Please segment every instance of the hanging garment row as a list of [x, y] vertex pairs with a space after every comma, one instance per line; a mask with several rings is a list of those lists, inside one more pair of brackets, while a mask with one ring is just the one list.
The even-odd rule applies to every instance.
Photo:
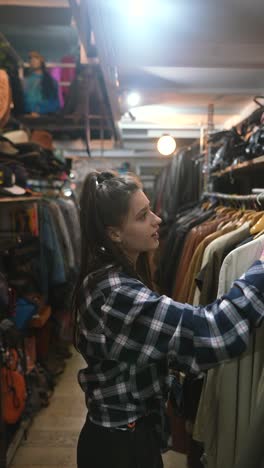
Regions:
[[1, 383], [0, 388], [0, 404], [4, 410], [0, 417], [0, 438], [3, 442], [0, 446], [0, 459], [5, 461], [1, 468], [6, 466], [6, 448], [12, 446], [13, 437], [21, 423], [25, 424], [42, 407], [47, 406], [58, 375], [63, 372], [66, 358], [70, 357], [69, 345], [72, 341], [71, 310], [71, 298], [79, 267], [80, 257], [80, 232], [78, 208], [73, 199], [60, 196], [56, 193], [54, 197], [41, 197], [35, 201], [27, 200], [20, 202], [0, 203], [0, 217], [1, 221], [0, 234], [0, 345], [1, 349], [0, 358]]
[[154, 196], [152, 201], [154, 211], [166, 221], [173, 220], [178, 210], [198, 202], [200, 198], [202, 189], [202, 174], [203, 158], [201, 158], [197, 144], [189, 147], [181, 149], [177, 153], [171, 160], [169, 164], [161, 171], [156, 180], [154, 191]]
[[[1, 224], [0, 235], [0, 242], [2, 250], [1, 258], [5, 259], [2, 273], [6, 273], [8, 278], [19, 279], [19, 276], [24, 276], [25, 288], [37, 291], [44, 296], [46, 301], [52, 305], [58, 305], [62, 307], [67, 300], [63, 290], [69, 292], [76, 278], [80, 259], [80, 236], [78, 208], [72, 199], [59, 197], [53, 198], [48, 197], [40, 200], [36, 203], [18, 204], [5, 204], [0, 207]], [[12, 248], [8, 247], [11, 242]]]
[[[204, 201], [194, 208], [177, 215], [172, 227], [162, 254], [162, 261], [159, 268], [160, 276], [163, 280], [161, 291], [171, 295], [177, 301], [190, 303], [194, 305], [207, 305], [227, 292], [236, 278], [241, 276], [259, 257], [264, 245], [264, 212], [260, 210], [263, 205], [263, 196], [234, 197], [217, 194], [207, 195], [208, 201]], [[190, 413], [189, 408], [195, 400], [199, 401], [200, 386], [193, 387], [184, 404], [186, 417], [189, 421], [188, 427], [194, 439], [203, 443], [209, 468], [230, 468], [234, 466], [246, 441], [248, 428], [254, 421], [263, 402], [260, 397], [263, 393], [263, 366], [264, 360], [263, 329], [259, 329], [252, 336], [248, 350], [240, 358], [222, 365], [216, 369], [209, 371], [203, 385], [202, 395], [199, 405]], [[189, 465], [196, 468], [202, 466], [200, 460], [199, 450], [197, 460], [189, 452]]]

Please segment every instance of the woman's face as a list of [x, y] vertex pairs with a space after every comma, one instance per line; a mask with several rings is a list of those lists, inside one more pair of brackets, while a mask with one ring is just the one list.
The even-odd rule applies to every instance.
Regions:
[[150, 202], [142, 190], [138, 190], [131, 196], [129, 212], [127, 217], [123, 223], [122, 227], [116, 231], [116, 241], [120, 242], [123, 250], [131, 260], [135, 261], [140, 253], [155, 250], [159, 244], [159, 224], [161, 223], [161, 219], [152, 212], [150, 206]]
[[42, 62], [40, 58], [36, 56], [31, 56], [30, 59], [30, 65], [31, 69], [36, 70], [40, 69], [42, 64]]

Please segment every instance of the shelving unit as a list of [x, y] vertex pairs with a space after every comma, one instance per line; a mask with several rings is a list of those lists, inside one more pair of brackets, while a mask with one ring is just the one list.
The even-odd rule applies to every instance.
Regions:
[[236, 165], [232, 165], [224, 169], [210, 174], [211, 185], [213, 192], [230, 193], [236, 193], [240, 195], [245, 195], [252, 193], [252, 189], [256, 187], [264, 188], [264, 155], [261, 156], [248, 161], [242, 162]]
[[36, 196], [32, 197], [27, 196], [29, 197], [24, 196], [22, 197], [6, 197], [0, 198], [0, 204], [3, 203], [13, 203], [28, 202], [30, 203], [38, 201], [42, 199], [42, 195], [41, 195], [37, 197]]
[[220, 171], [217, 171], [211, 174], [212, 177], [221, 177], [231, 173], [247, 170], [251, 169], [255, 169], [264, 168], [264, 155], [259, 157], [252, 160], [246, 161], [236, 165], [232, 165]]
[[[13, 437], [7, 449], [5, 447], [5, 424], [2, 419], [1, 421], [2, 413], [0, 409], [0, 444], [1, 448], [0, 453], [0, 468], [7, 468], [11, 463], [16, 451], [22, 440], [26, 437], [27, 431], [32, 421], [33, 418], [27, 417], [20, 422], [19, 427]], [[35, 203], [42, 200], [42, 195], [38, 196], [22, 196], [4, 197], [0, 198], [0, 205], [7, 207], [8, 203], [13, 205], [19, 203]], [[44, 325], [48, 319], [50, 315], [51, 311], [50, 307], [43, 308], [43, 315], [34, 317], [30, 326], [33, 328], [38, 328]], [[0, 405], [2, 405], [2, 400], [0, 395]], [[1, 368], [1, 361], [0, 366]], [[1, 381], [0, 386], [1, 387]], [[0, 390], [1, 395], [1, 389]]]

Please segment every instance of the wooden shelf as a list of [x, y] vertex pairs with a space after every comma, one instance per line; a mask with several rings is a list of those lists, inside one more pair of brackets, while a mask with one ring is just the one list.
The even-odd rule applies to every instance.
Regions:
[[20, 196], [15, 197], [0, 197], [0, 203], [8, 203], [13, 202], [11, 203], [29, 202], [29, 203], [38, 201], [42, 199], [42, 196], [36, 197], [35, 195], [34, 197], [26, 196], [18, 197]]
[[236, 173], [240, 171], [251, 169], [257, 169], [261, 167], [262, 165], [264, 168], [264, 155], [259, 157], [252, 160], [246, 161], [236, 165], [229, 166], [226, 168], [220, 171], [214, 172], [211, 174], [211, 177], [221, 177], [230, 173]]
[[70, 130], [81, 130], [85, 129], [85, 121], [83, 115], [79, 114], [69, 115], [58, 114], [44, 115], [33, 117], [30, 114], [20, 115], [19, 120], [21, 121], [27, 126], [31, 129], [41, 129], [45, 128], [45, 130], [50, 131], [62, 130], [62, 131], [66, 132]]

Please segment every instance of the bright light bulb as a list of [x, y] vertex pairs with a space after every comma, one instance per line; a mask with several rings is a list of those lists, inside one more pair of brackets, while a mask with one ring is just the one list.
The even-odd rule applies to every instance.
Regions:
[[144, 1], [146, 0], [132, 0], [130, 3], [130, 14], [135, 17], [139, 18], [145, 15], [146, 7], [146, 5], [144, 5]]
[[137, 92], [133, 92], [129, 94], [127, 98], [127, 102], [130, 107], [137, 107], [140, 102], [140, 96]]
[[110, 3], [116, 4], [118, 11], [125, 15], [130, 23], [135, 26], [141, 26], [148, 24], [150, 19], [154, 17], [160, 17], [164, 10], [161, 0], [113, 0]]
[[64, 195], [67, 197], [71, 197], [72, 193], [73, 192], [69, 189], [67, 189], [64, 191]]
[[160, 154], [166, 156], [173, 154], [176, 148], [176, 142], [174, 138], [170, 135], [164, 135], [158, 140], [157, 147], [157, 148]]

